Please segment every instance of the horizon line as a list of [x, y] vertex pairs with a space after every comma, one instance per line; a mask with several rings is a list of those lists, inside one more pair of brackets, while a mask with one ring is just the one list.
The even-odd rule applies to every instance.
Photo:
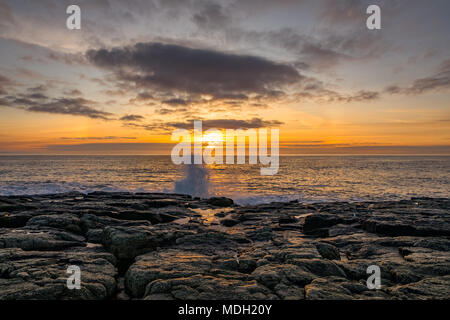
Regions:
[[[301, 153], [297, 154], [279, 154], [280, 158], [282, 156], [450, 156], [450, 153], [416, 153], [414, 154], [402, 153], [341, 153]], [[70, 153], [66, 154], [62, 153], [1, 153], [0, 151], [0, 156], [167, 156], [171, 157], [171, 153], [157, 154], [131, 153], [129, 154], [118, 154], [108, 153], [100, 154], [90, 153], [82, 154]], [[248, 155], [246, 153], [246, 158]]]

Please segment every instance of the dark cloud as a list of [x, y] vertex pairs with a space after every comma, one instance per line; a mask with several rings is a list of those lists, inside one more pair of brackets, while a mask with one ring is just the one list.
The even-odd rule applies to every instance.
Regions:
[[89, 106], [94, 102], [81, 98], [57, 98], [49, 102], [41, 104], [33, 103], [36, 104], [25, 109], [29, 111], [49, 113], [58, 114], [63, 114], [88, 117], [94, 119], [110, 120], [111, 113], [98, 110], [93, 108]]
[[317, 79], [308, 77], [304, 80], [300, 90], [294, 95], [298, 98], [302, 100], [314, 100], [319, 102], [323, 102], [327, 103], [332, 102], [343, 102], [350, 103], [357, 102], [370, 101], [378, 99], [382, 96], [378, 91], [362, 90], [355, 93], [347, 94], [340, 93], [333, 90], [328, 89], [326, 85], [322, 81], [318, 81]]
[[386, 92], [392, 94], [420, 94], [433, 91], [447, 90], [450, 89], [450, 59], [449, 59], [442, 62], [439, 67], [436, 73], [430, 76], [422, 78], [416, 80], [408, 87], [402, 87], [398, 85], [391, 85], [385, 89]]
[[402, 93], [403, 89], [397, 85], [393, 85], [386, 87], [385, 92], [391, 94], [397, 94]]
[[150, 100], [155, 98], [150, 93], [146, 92], [141, 92], [137, 95], [136, 100], [141, 100], [139, 101], [146, 100]]
[[111, 70], [119, 81], [126, 85], [132, 85], [138, 88], [150, 88], [159, 90], [163, 92], [181, 92], [195, 95], [206, 94], [216, 98], [230, 95], [243, 97], [250, 94], [269, 95], [273, 92], [281, 90], [284, 86], [293, 84], [301, 80], [302, 76], [291, 66], [274, 62], [254, 56], [229, 54], [210, 50], [188, 48], [183, 46], [158, 43], [138, 43], [133, 46], [125, 47], [117, 47], [110, 50], [104, 49], [87, 51], [87, 57], [96, 66]]
[[126, 115], [121, 117], [119, 120], [124, 121], [131, 122], [136, 121], [140, 121], [144, 120], [144, 117], [140, 115], [139, 115], [129, 114], [131, 115]]
[[80, 98], [65, 97], [59, 98], [52, 98], [42, 93], [36, 92], [34, 93], [27, 93], [19, 94], [16, 96], [7, 96], [0, 100], [0, 105], [10, 107], [19, 108], [27, 111], [57, 114], [63, 114], [88, 117], [94, 119], [110, 120], [111, 113], [95, 109], [91, 106], [97, 104], [93, 101]]
[[[260, 118], [253, 118], [249, 120], [223, 119], [219, 119], [203, 120], [202, 125], [203, 129], [213, 128], [222, 129], [246, 129], [255, 128], [274, 127], [278, 127], [284, 123], [276, 120], [263, 120]], [[174, 128], [187, 129], [193, 129], [193, 120], [189, 120], [185, 122], [171, 122], [165, 123], [165, 126]]]
[[[296, 60], [293, 65], [301, 70], [306, 70], [318, 72], [326, 72], [344, 62], [352, 62], [365, 61], [371, 59], [376, 59], [389, 48], [391, 44], [385, 39], [374, 34], [367, 33], [367, 29], [359, 27], [350, 29], [346, 32], [342, 34], [336, 33], [334, 29], [325, 29], [314, 33], [314, 36], [303, 33], [299, 30], [287, 27], [276, 30], [262, 31], [250, 31], [241, 29], [234, 26], [227, 30], [227, 37], [232, 38], [235, 42], [264, 48], [268, 46], [294, 56]], [[361, 14], [362, 18], [366, 15]]]
[[155, 113], [162, 115], [172, 114], [177, 113], [182, 113], [187, 111], [187, 109], [185, 108], [179, 108], [173, 109], [165, 108], [161, 108], [156, 110], [155, 109]]
[[[274, 127], [278, 127], [284, 124], [283, 122], [275, 120], [264, 120], [256, 117], [248, 120], [228, 119], [209, 119], [211, 120], [195, 119], [196, 120], [202, 120], [202, 127], [204, 131], [211, 128], [220, 129], [244, 129]], [[176, 129], [185, 129], [190, 130], [194, 129], [193, 118], [185, 121], [181, 121], [165, 122], [158, 120], [146, 124], [129, 122], [124, 124], [124, 126], [139, 129], [143, 129], [149, 131], [158, 132], [167, 134]], [[166, 113], [162, 112], [162, 114], [168, 114], [176, 111], [168, 109]]]
[[[142, 102], [146, 102], [152, 100], [156, 99], [155, 98], [153, 95], [148, 92], [141, 92], [137, 94], [136, 97], [129, 100], [130, 103]], [[120, 90], [118, 91], [122, 91], [124, 90]]]
[[164, 103], [173, 106], [182, 106], [189, 105], [190, 102], [186, 100], [178, 98], [172, 98], [174, 99], [170, 99], [162, 101]]
[[379, 93], [374, 91], [369, 91], [363, 90], [356, 93], [356, 94], [340, 98], [348, 102], [355, 102], [366, 101], [375, 100], [381, 97]]
[[122, 126], [138, 129], [143, 129], [149, 131], [162, 132], [166, 133], [170, 131], [170, 128], [167, 127], [162, 124], [162, 122], [158, 121], [154, 121], [153, 123], [149, 123], [145, 124], [132, 122], [125, 122]]
[[48, 98], [45, 94], [37, 92], [35, 93], [33, 93], [22, 96], [27, 99], [42, 100], [48, 99]]

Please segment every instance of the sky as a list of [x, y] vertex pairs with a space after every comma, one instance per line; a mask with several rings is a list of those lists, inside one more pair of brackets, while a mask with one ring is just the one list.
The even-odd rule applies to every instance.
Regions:
[[[203, 128], [234, 129], [279, 128], [281, 154], [450, 154], [450, 2], [446, 0], [368, 0], [277, 0], [216, 1], [208, 0], [134, 0], [124, 1], [102, 0], [76, 1], [55, 0], [11, 1], [0, 0], [0, 154], [168, 154], [172, 148], [171, 133], [178, 128], [192, 128], [193, 120], [203, 120]], [[81, 30], [68, 30], [66, 7], [75, 3], [81, 8]], [[381, 30], [368, 30], [366, 9], [371, 3], [381, 7]]]

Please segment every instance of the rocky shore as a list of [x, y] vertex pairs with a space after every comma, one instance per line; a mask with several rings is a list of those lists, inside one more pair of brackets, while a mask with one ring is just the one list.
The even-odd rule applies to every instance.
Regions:
[[[140, 194], [95, 192], [90, 194], [72, 193], [53, 195], [0, 197], [0, 300], [21, 299], [311, 299], [450, 299], [450, 199], [415, 198], [401, 201], [349, 203], [344, 202], [307, 204], [292, 202], [240, 207], [227, 198], [199, 199], [184, 195], [168, 194]], [[381, 268], [381, 290], [368, 290], [366, 268], [374, 264]], [[66, 271], [69, 265], [79, 266], [81, 273], [81, 289], [68, 290], [66, 283], [69, 276]]]

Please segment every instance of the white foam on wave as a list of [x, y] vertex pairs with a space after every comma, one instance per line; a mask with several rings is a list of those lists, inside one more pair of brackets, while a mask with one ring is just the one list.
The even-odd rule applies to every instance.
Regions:
[[113, 186], [109, 185], [88, 185], [75, 182], [26, 182], [28, 183], [16, 184], [0, 185], [0, 195], [4, 196], [15, 195], [32, 195], [53, 194], [57, 194], [71, 192], [78, 192], [87, 194], [95, 191], [114, 192], [130, 191], [130, 190], [123, 188]]

